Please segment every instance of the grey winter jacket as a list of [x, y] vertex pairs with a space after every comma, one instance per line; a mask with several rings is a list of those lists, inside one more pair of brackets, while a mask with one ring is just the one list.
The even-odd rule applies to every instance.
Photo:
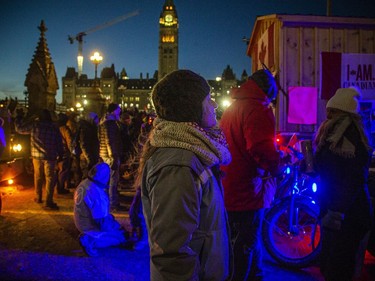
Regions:
[[187, 150], [176, 148], [158, 148], [147, 161], [143, 172], [141, 187], [143, 209], [149, 234], [150, 251], [151, 263], [150, 261], [151, 280], [229, 280], [231, 275], [232, 259], [228, 223], [224, 205], [222, 185], [218, 176], [214, 176], [212, 169], [205, 167], [195, 154]]

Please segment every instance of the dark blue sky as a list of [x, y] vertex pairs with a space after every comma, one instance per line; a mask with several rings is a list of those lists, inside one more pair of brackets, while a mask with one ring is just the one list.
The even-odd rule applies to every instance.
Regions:
[[[90, 78], [94, 78], [94, 66], [88, 59], [94, 50], [98, 50], [105, 59], [98, 67], [98, 74], [105, 67], [114, 63], [116, 72], [120, 72], [124, 66], [130, 78], [139, 78], [141, 71], [144, 77], [148, 72], [151, 77], [158, 66], [158, 37], [159, 27], [158, 20], [165, 0], [92, 0], [88, 1], [78, 0], [1, 0], [0, 35], [0, 99], [7, 97], [23, 98], [25, 76], [35, 51], [40, 34], [37, 28], [43, 19], [48, 29], [46, 36], [49, 49], [55, 66], [60, 88], [58, 92], [57, 101], [61, 103], [61, 77], [65, 75], [67, 67], [77, 67], [76, 58], [78, 50], [78, 43], [70, 44], [67, 35], [75, 35], [80, 32], [88, 30], [120, 16], [139, 10], [139, 15], [87, 35], [84, 40], [83, 47], [84, 62], [83, 70]], [[303, 14], [326, 15], [326, 0], [225, 0], [206, 1], [196, 0], [174, 0], [179, 19], [179, 68], [187, 68], [201, 74], [207, 79], [215, 79], [229, 63], [238, 78], [245, 69], [250, 75], [250, 58], [246, 56], [246, 44], [241, 40], [245, 36], [249, 39], [257, 16], [279, 13], [284, 14]], [[332, 15], [363, 17], [375, 17], [374, 0], [332, 0]]]

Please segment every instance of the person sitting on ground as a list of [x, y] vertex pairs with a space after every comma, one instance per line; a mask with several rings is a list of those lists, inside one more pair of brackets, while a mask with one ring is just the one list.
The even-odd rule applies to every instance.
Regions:
[[108, 164], [104, 163], [97, 163], [89, 172], [87, 178], [81, 181], [75, 191], [74, 198], [74, 221], [77, 228], [81, 233], [79, 240], [81, 245], [88, 256], [99, 256], [98, 248], [103, 248], [125, 244], [126, 242], [125, 233], [120, 224], [110, 212], [110, 207], [109, 198], [106, 190], [109, 186], [110, 172], [110, 168]]

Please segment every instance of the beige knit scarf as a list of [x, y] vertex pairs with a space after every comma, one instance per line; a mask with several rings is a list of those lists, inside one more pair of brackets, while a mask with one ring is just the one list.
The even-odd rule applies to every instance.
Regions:
[[322, 123], [317, 133], [317, 136], [315, 140], [316, 147], [316, 151], [318, 151], [322, 148], [325, 143], [329, 142], [330, 144], [329, 149], [334, 153], [342, 157], [347, 158], [351, 158], [355, 157], [355, 153], [356, 149], [355, 145], [348, 140], [344, 135], [345, 132], [349, 126], [353, 123], [356, 127], [360, 134], [361, 140], [367, 149], [370, 150], [370, 146], [368, 145], [368, 141], [364, 131], [363, 126], [361, 126], [359, 117], [355, 117], [347, 115], [342, 115], [332, 119], [328, 119]]
[[154, 119], [154, 128], [149, 137], [150, 144], [155, 147], [170, 147], [186, 149], [196, 154], [204, 164], [210, 167], [219, 164], [229, 164], [231, 160], [231, 157], [225, 137], [222, 131], [217, 126], [208, 130], [202, 128], [195, 123], [187, 122], [176, 122], [168, 121], [158, 118]]

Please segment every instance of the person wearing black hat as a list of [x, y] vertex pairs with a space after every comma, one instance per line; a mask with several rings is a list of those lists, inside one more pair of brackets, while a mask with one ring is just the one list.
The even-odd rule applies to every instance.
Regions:
[[232, 89], [231, 96], [234, 101], [224, 112], [219, 124], [227, 139], [232, 157], [232, 161], [229, 165], [221, 167], [225, 175], [223, 179], [225, 205], [228, 212], [232, 240], [234, 244], [234, 263], [235, 267], [233, 280], [263, 280], [262, 256], [261, 247], [261, 228], [264, 209], [270, 206], [276, 187], [271, 181], [265, 182], [261, 177], [277, 174], [279, 170], [280, 155], [276, 149], [275, 142], [275, 119], [270, 103], [276, 97], [277, 89], [274, 77], [268, 70], [258, 70], [251, 75], [248, 80], [238, 88]]
[[322, 249], [320, 261], [320, 268], [325, 280], [334, 281], [350, 281], [359, 277], [363, 263], [369, 232], [373, 223], [373, 211], [367, 186], [369, 166], [373, 149], [370, 146], [359, 111], [359, 105], [360, 91], [355, 88], [340, 88], [327, 103], [327, 119], [320, 125], [314, 141], [315, 147], [315, 160], [321, 180], [319, 191], [319, 205], [321, 209], [322, 223], [321, 233]]
[[149, 237], [151, 280], [230, 280], [231, 272], [231, 245], [229, 237], [229, 228], [223, 198], [219, 167], [220, 164], [229, 164], [231, 157], [224, 136], [217, 126], [216, 113], [217, 104], [210, 98], [210, 87], [204, 78], [189, 70], [176, 70], [167, 75], [154, 86], [151, 96], [157, 116], [154, 120], [153, 127], [143, 149], [136, 186], [141, 186], [143, 210]]
[[121, 134], [119, 124], [121, 109], [119, 105], [115, 103], [110, 103], [107, 108], [107, 112], [100, 122], [99, 125], [99, 155], [102, 160], [110, 166], [111, 172], [109, 187], [109, 193], [110, 203], [112, 211], [120, 211], [121, 207], [120, 206], [118, 190], [119, 176], [120, 161], [121, 151]]

